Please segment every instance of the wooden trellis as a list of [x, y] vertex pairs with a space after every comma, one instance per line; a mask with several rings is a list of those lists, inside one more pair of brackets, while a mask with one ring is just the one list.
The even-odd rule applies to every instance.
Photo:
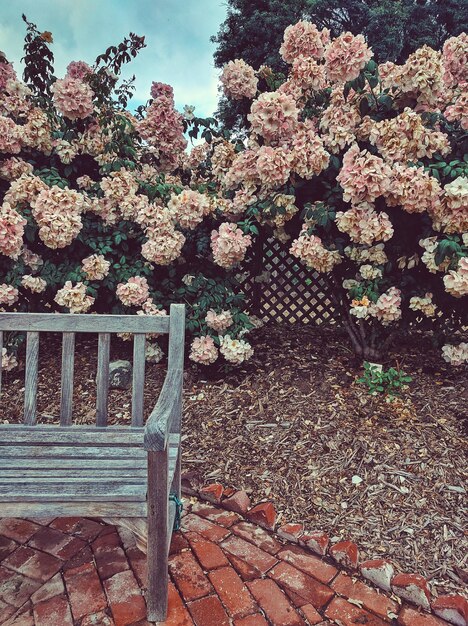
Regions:
[[245, 263], [241, 277], [242, 289], [248, 298], [253, 312], [264, 320], [273, 320], [277, 322], [298, 323], [336, 323], [337, 316], [331, 301], [327, 294], [328, 287], [319, 274], [309, 270], [296, 258], [289, 253], [290, 242], [284, 244], [273, 238], [259, 242], [252, 258]]

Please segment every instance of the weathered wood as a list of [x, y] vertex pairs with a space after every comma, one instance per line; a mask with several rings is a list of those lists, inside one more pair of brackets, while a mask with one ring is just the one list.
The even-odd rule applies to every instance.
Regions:
[[183, 374], [182, 370], [168, 370], [159, 398], [146, 424], [144, 439], [144, 445], [146, 450], [161, 450], [166, 448], [169, 439], [172, 421], [180, 409], [180, 398], [182, 386]]
[[64, 427], [52, 426], [26, 426], [0, 425], [0, 446], [23, 445], [43, 446], [48, 445], [70, 445], [76, 447], [91, 445], [95, 447], [103, 446], [107, 448], [112, 446], [137, 447], [143, 447], [143, 440], [144, 428], [137, 428], [100, 428], [81, 426]]
[[[41, 469], [36, 467], [26, 468], [22, 467], [18, 467], [13, 469], [7, 469], [1, 468], [2, 476], [2, 483], [17, 481], [17, 479], [46, 481], [51, 479], [52, 473], [45, 467]], [[146, 482], [147, 472], [146, 464], [140, 468], [132, 466], [128, 468], [117, 466], [113, 469], [103, 466], [99, 470], [99, 479], [116, 478], [121, 477], [131, 479], [137, 478], [139, 482]], [[59, 475], [61, 480], [69, 478], [81, 478], [85, 480], [96, 477], [98, 468], [92, 466], [88, 468], [60, 469]]]
[[113, 516], [136, 517], [146, 517], [147, 513], [147, 502], [124, 502], [120, 501], [112, 502], [106, 502], [102, 501], [98, 502], [80, 501], [73, 502], [59, 501], [46, 503], [42, 502], [0, 502], [0, 517], [22, 518], [23, 517], [47, 517], [51, 516], [58, 517], [108, 517]]
[[108, 414], [109, 379], [110, 344], [110, 333], [99, 333], [98, 340], [98, 353], [97, 374], [96, 378], [97, 386], [96, 395], [96, 422], [97, 426], [104, 426], [107, 424]]
[[[80, 446], [66, 446], [54, 445], [38, 446], [22, 445], [17, 447], [6, 446], [2, 446], [1, 453], [3, 458], [33, 458], [37, 457], [54, 459], [67, 458], [102, 458], [104, 454], [104, 447]], [[134, 447], [119, 447], [118, 446], [105, 448], [105, 454], [106, 458], [113, 458], [120, 459], [140, 457], [144, 459], [144, 450]]]
[[0, 318], [0, 330], [7, 331], [66, 332], [107, 333], [118, 333], [122, 332], [137, 333], [169, 333], [169, 316], [113, 315], [85, 314], [24, 313], [1, 313]]
[[99, 481], [95, 479], [84, 482], [68, 483], [64, 484], [61, 480], [39, 485], [19, 483], [15, 485], [0, 483], [0, 502], [28, 501], [34, 502], [73, 501], [92, 501], [96, 502], [107, 501], [146, 501], [146, 484], [131, 483], [127, 484], [122, 481]]
[[73, 396], [74, 363], [75, 343], [75, 333], [65, 332], [62, 338], [62, 361], [61, 384], [60, 426], [69, 426], [72, 422]]
[[168, 591], [168, 554], [167, 550], [169, 529], [168, 524], [168, 455], [167, 450], [148, 453], [148, 537], [147, 547], [148, 565], [148, 589], [147, 604], [149, 621], [163, 621], [167, 613]]
[[132, 426], [143, 426], [144, 393], [145, 363], [145, 352], [146, 338], [145, 334], [134, 334], [133, 357], [133, 370], [132, 393]]
[[1, 398], [2, 382], [2, 367], [3, 355], [2, 357], [3, 349], [3, 331], [0, 330], [0, 396]]
[[35, 423], [36, 419], [37, 393], [38, 369], [39, 339], [39, 332], [27, 332], [26, 345], [26, 360], [25, 383], [24, 410], [24, 424], [31, 425]]

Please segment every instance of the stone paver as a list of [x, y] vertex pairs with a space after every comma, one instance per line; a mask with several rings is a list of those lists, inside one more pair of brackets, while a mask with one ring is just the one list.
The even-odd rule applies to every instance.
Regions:
[[[284, 541], [266, 529], [274, 512], [264, 506], [257, 511], [263, 527], [217, 505], [199, 501], [192, 505], [187, 502], [181, 531], [174, 535], [170, 550], [169, 573], [168, 618], [161, 626], [320, 626], [365, 624], [369, 626], [448, 626], [447, 622], [406, 603], [400, 604], [359, 577], [349, 576], [339, 563], [333, 563], [292, 542]], [[0, 519], [0, 625], [5, 626], [148, 626], [144, 594], [147, 577], [146, 556], [139, 551], [131, 535], [94, 519], [70, 517], [58, 519]]]

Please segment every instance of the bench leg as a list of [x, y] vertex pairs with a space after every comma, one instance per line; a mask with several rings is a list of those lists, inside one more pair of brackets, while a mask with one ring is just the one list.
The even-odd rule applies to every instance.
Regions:
[[148, 544], [147, 553], [148, 565], [147, 618], [149, 622], [165, 621], [167, 613], [168, 593], [168, 464], [167, 450], [159, 452], [148, 452]]

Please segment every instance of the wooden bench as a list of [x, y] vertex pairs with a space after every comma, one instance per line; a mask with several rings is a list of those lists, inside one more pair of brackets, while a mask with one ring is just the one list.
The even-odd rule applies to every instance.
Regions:
[[[48, 517], [83, 516], [108, 518], [147, 518], [148, 589], [147, 593], [148, 621], [162, 621], [166, 618], [168, 577], [167, 566], [168, 550], [180, 492], [180, 438], [184, 352], [185, 305], [171, 305], [169, 316], [40, 314], [30, 313], [0, 313], [0, 356], [6, 331], [26, 331], [26, 354], [24, 412], [24, 423], [17, 425], [0, 425], [0, 517]], [[133, 358], [132, 414], [131, 426], [107, 426], [108, 419], [109, 359], [111, 333], [134, 333]], [[39, 337], [41, 332], [59, 332], [63, 334], [62, 351], [60, 425], [37, 425], [37, 394]], [[73, 426], [73, 389], [75, 333], [98, 333], [96, 426]], [[169, 333], [168, 371], [157, 403], [144, 426], [143, 399], [145, 371], [145, 341], [147, 333]], [[0, 357], [0, 399], [1, 395], [1, 361]]]

